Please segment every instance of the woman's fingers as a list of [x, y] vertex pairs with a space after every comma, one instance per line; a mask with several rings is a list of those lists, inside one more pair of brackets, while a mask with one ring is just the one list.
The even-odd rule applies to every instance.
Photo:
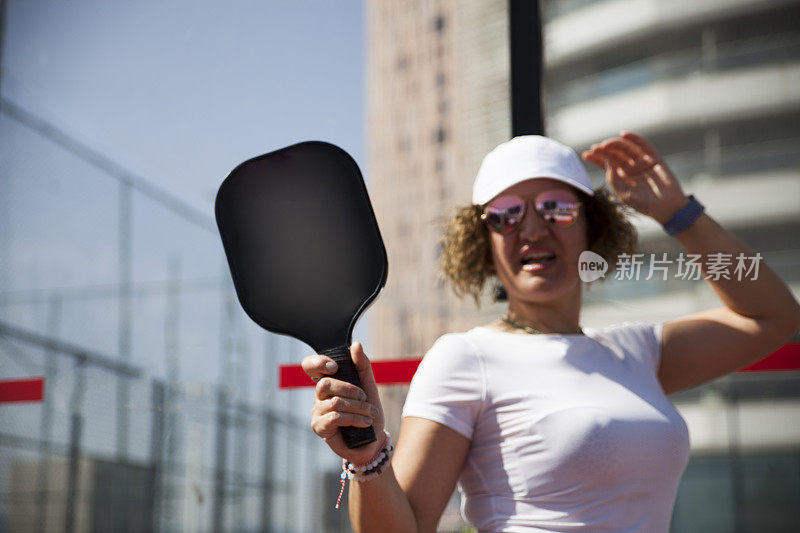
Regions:
[[380, 401], [377, 387], [369, 360], [365, 354], [362, 345], [356, 341], [350, 346], [351, 357], [358, 372], [362, 387], [366, 393], [369, 401], [378, 403], [379, 405]]
[[301, 366], [303, 370], [314, 382], [318, 382], [322, 377], [336, 373], [338, 366], [331, 358], [321, 355], [312, 355], [303, 359]]
[[638, 135], [628, 132], [621, 132], [621, 137], [608, 139], [599, 144], [595, 144], [582, 154], [584, 160], [602, 167], [606, 172], [606, 181], [622, 197], [632, 194], [632, 188], [636, 188], [642, 183], [646, 183], [647, 188], [657, 197], [662, 196], [661, 187], [672, 182], [672, 176], [661, 160], [659, 154], [648, 142]]
[[316, 399], [312, 412], [312, 429], [318, 435], [326, 439], [333, 438], [342, 426], [370, 427], [379, 415], [378, 408], [367, 402], [367, 396], [364, 391], [349, 383], [328, 377], [324, 377], [317, 385], [315, 393]]
[[316, 402], [311, 415], [324, 416], [332, 412], [337, 412], [357, 415], [371, 420], [378, 416], [378, 412], [377, 408], [365, 401], [347, 399], [342, 397], [334, 397]]
[[584, 160], [604, 169], [607, 182], [622, 202], [641, 213], [652, 217], [663, 224], [667, 220], [688, 201], [677, 179], [659, 153], [648, 141], [639, 135], [628, 131], [622, 131], [619, 137], [610, 138], [592, 146], [582, 154]]
[[315, 391], [315, 398], [318, 400], [325, 400], [337, 396], [349, 399], [367, 401], [367, 395], [362, 389], [344, 381], [331, 378], [326, 376], [321, 379], [317, 384]]
[[592, 145], [591, 149], [583, 153], [585, 160], [598, 164], [598, 159], [610, 161], [627, 175], [633, 175], [648, 171], [658, 162], [652, 155], [646, 152], [638, 145], [629, 140], [621, 138], [612, 138], [606, 140], [599, 144]]
[[602, 149], [616, 153], [625, 158], [627, 163], [633, 166], [637, 160], [642, 158], [645, 155], [637, 146], [630, 142], [620, 138], [612, 138], [605, 141], [601, 145]]
[[619, 176], [623, 178], [634, 178], [637, 176], [635, 163], [622, 152], [611, 149], [607, 149], [607, 159], [610, 164], [616, 171]]
[[601, 157], [595, 152], [591, 150], [587, 150], [582, 153], [582, 158], [586, 161], [595, 165], [602, 169], [605, 169], [605, 158]]
[[655, 161], [660, 160], [660, 156], [658, 151], [645, 139], [636, 133], [626, 131], [622, 131], [620, 134], [621, 138], [631, 143], [636, 146], [645, 154]]
[[606, 151], [599, 149], [599, 145], [593, 145], [590, 149], [582, 153], [582, 158], [588, 162], [593, 164], [604, 170], [607, 183], [619, 194], [623, 187], [627, 187], [628, 183], [624, 178], [624, 170], [622, 173], [615, 161], [611, 159]]
[[362, 427], [368, 427], [381, 420], [382, 415], [378, 407], [366, 401], [367, 396], [365, 392], [352, 384], [331, 378], [325, 377], [317, 384], [315, 405], [312, 409], [312, 429], [315, 433], [329, 442], [338, 454], [344, 449], [341, 437], [338, 433], [340, 428], [349, 426]]
[[373, 418], [351, 413], [346, 413], [337, 411], [333, 411], [322, 415], [314, 417], [311, 424], [312, 430], [321, 437], [327, 439], [333, 437], [338, 432], [340, 427], [370, 427], [373, 423]]
[[629, 157], [627, 153], [619, 149], [614, 149], [604, 143], [601, 145], [594, 145], [582, 154], [583, 159], [607, 171], [610, 165], [613, 169], [617, 173], [622, 177], [625, 177], [632, 166], [633, 160]]
[[610, 163], [607, 164], [605, 173], [606, 181], [612, 189], [622, 201], [627, 202], [631, 192], [632, 184], [630, 180], [625, 177], [624, 172], [620, 172], [619, 168]]
[[357, 387], [349, 383], [329, 376], [337, 370], [333, 367], [326, 367], [327, 362], [333, 363], [332, 359], [322, 356], [310, 356], [304, 359], [302, 366], [305, 372], [314, 379], [318, 379], [315, 391], [315, 403], [312, 409], [311, 427], [313, 431], [325, 441], [332, 450], [340, 456], [358, 464], [368, 461], [380, 450], [375, 449], [380, 445], [380, 438], [369, 445], [353, 449], [347, 447], [340, 431], [342, 427], [373, 427], [378, 434], [384, 428], [384, 417], [376, 384], [369, 361], [360, 344], [356, 341], [350, 348], [351, 358], [358, 372], [362, 387]]

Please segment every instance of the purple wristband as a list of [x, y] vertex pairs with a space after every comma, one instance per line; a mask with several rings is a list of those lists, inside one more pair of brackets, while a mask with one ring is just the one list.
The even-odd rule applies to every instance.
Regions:
[[704, 211], [704, 206], [692, 195], [688, 196], [691, 202], [679, 211], [666, 223], [662, 226], [670, 236], [674, 236], [691, 226]]

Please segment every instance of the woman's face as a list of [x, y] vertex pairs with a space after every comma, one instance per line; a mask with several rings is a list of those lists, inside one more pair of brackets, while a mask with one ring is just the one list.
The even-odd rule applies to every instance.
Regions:
[[580, 295], [580, 279], [578, 275], [578, 259], [581, 252], [587, 249], [587, 223], [583, 207], [574, 223], [566, 228], [544, 220], [533, 207], [535, 197], [542, 192], [557, 189], [571, 192], [577, 201], [581, 199], [574, 188], [560, 181], [547, 178], [538, 178], [522, 182], [507, 189], [497, 196], [515, 195], [526, 200], [525, 216], [519, 226], [509, 234], [504, 235], [490, 231], [491, 253], [496, 274], [507, 291], [510, 302], [542, 303], [555, 302], [562, 298]]

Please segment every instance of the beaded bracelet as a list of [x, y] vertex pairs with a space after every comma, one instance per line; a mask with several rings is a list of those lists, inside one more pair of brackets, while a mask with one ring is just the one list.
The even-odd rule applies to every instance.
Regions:
[[391, 461], [394, 449], [391, 440], [390, 434], [384, 428], [384, 440], [379, 450], [370, 461], [361, 465], [355, 465], [343, 458], [340, 480], [341, 485], [335, 508], [338, 510], [347, 479], [355, 480], [361, 482], [368, 481], [377, 477], [383, 472], [385, 468]]

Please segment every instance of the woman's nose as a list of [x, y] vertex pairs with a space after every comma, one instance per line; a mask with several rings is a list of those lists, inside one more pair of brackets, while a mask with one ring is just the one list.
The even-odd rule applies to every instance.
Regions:
[[531, 200], [526, 206], [525, 215], [519, 226], [519, 233], [520, 237], [528, 240], [535, 241], [545, 236], [549, 231], [549, 227], [548, 222], [544, 220], [534, 207], [533, 203]]

